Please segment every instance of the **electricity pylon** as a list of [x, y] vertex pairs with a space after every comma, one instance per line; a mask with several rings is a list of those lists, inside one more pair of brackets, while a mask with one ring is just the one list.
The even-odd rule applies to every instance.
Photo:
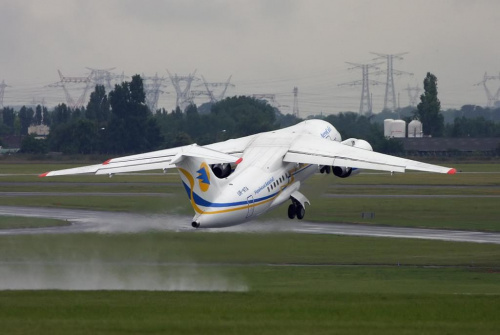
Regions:
[[[227, 80], [226, 82], [222, 83], [208, 83], [203, 76], [201, 76], [208, 96], [209, 96], [211, 104], [212, 103], [213, 104], [223, 99], [227, 90], [228, 87], [232, 87], [236, 86], [234, 84], [230, 84], [230, 81], [232, 77], [232, 74]], [[223, 89], [221, 93], [217, 95], [214, 94], [213, 87], [223, 87]]]
[[0, 108], [2, 108], [4, 107], [3, 102], [5, 89], [6, 87], [10, 87], [9, 85], [5, 84], [5, 82], [3, 79], [2, 82], [0, 85]]
[[[83, 108], [86, 100], [86, 96], [88, 91], [91, 86], [92, 82], [90, 75], [86, 77], [71, 77], [63, 76], [60, 70], [58, 72], [60, 77], [60, 81], [56, 83], [48, 85], [48, 87], [62, 87], [64, 91], [66, 98], [67, 104], [70, 109]], [[80, 96], [76, 102], [69, 92], [66, 86], [67, 83], [85, 84], [83, 92]]]
[[361, 85], [362, 89], [359, 112], [361, 114], [371, 115], [373, 111], [371, 98], [369, 90], [369, 85], [380, 85], [385, 83], [374, 80], [369, 80], [369, 69], [379, 69], [378, 66], [383, 63], [362, 64], [347, 62], [346, 63], [354, 66], [348, 69], [351, 70], [359, 68], [362, 69], [362, 80], [360, 80], [339, 84], [339, 86], [354, 86]]
[[158, 77], [158, 75], [156, 72], [155, 76], [149, 76], [141, 75], [144, 82], [144, 89], [146, 97], [146, 104], [152, 113], [156, 112], [159, 96], [165, 92], [160, 89], [167, 86], [163, 82], [167, 79], [163, 77]]
[[409, 52], [405, 52], [397, 54], [383, 54], [379, 53], [371, 52], [373, 54], [379, 56], [372, 60], [386, 59], [387, 65], [387, 69], [384, 71], [380, 71], [375, 74], [383, 73], [387, 73], [386, 86], [385, 96], [384, 103], [384, 108], [392, 111], [396, 111], [396, 97], [394, 85], [394, 75], [401, 75], [405, 74], [413, 76], [413, 73], [406, 72], [393, 69], [393, 59], [402, 60], [404, 55]]
[[418, 85], [415, 87], [410, 87], [409, 83], [408, 86], [405, 90], [408, 92], [409, 100], [409, 104], [411, 107], [415, 107], [417, 105], [417, 101], [420, 93], [421, 91], [420, 87]]
[[293, 92], [294, 97], [293, 106], [292, 115], [296, 117], [297, 119], [299, 116], [298, 98], [298, 87], [294, 87]]
[[493, 107], [497, 105], [500, 100], [500, 86], [494, 95], [492, 94], [487, 85], [487, 81], [492, 80], [500, 80], [500, 74], [497, 76], [488, 76], [486, 72], [485, 73], [482, 81], [474, 85], [476, 86], [483, 85], [485, 92], [487, 96], [487, 106], [489, 107]]
[[102, 69], [96, 69], [87, 67], [87, 69], [91, 71], [91, 73], [89, 76], [93, 83], [96, 85], [104, 86], [107, 93], [111, 91], [113, 87], [112, 86], [111, 81], [120, 77], [120, 76], [114, 74], [110, 72], [116, 68]]
[[[191, 85], [193, 81], [198, 80], [195, 76], [196, 70], [191, 74], [187, 76], [178, 76], [176, 73], [174, 77], [167, 69], [167, 71], [174, 87], [177, 95], [176, 100], [176, 107], [179, 107], [183, 112], [187, 106], [194, 103], [193, 96], [191, 93]], [[185, 82], [184, 88], [181, 88], [181, 82]]]

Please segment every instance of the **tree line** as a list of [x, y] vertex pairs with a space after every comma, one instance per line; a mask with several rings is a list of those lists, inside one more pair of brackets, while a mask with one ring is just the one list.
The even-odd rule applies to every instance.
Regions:
[[[50, 134], [46, 140], [35, 140], [34, 136], [26, 136], [22, 146], [23, 152], [45, 152], [54, 151], [69, 154], [96, 154], [119, 155], [130, 154], [196, 143], [202, 145], [293, 125], [303, 120], [290, 115], [284, 115], [264, 101], [244, 96], [230, 97], [210, 106], [202, 106], [190, 105], [183, 111], [178, 108], [170, 112], [163, 109], [151, 112], [146, 105], [143, 82], [140, 76], [136, 74], [130, 82], [123, 82], [107, 93], [104, 86], [96, 86], [86, 107], [79, 109], [71, 109], [64, 104], [60, 104], [51, 111], [41, 105], [34, 108], [23, 106], [17, 113], [11, 108], [7, 107], [3, 109], [0, 127], [0, 135], [16, 134], [27, 135], [29, 125], [45, 124], [50, 127]], [[385, 139], [383, 135], [383, 118], [403, 118], [408, 122], [414, 119], [420, 119], [423, 123], [424, 133], [432, 136], [461, 137], [500, 137], [500, 109], [486, 109], [476, 106], [465, 105], [459, 110], [441, 111], [440, 103], [437, 95], [437, 78], [429, 72], [424, 81], [424, 93], [417, 108], [401, 110], [397, 113], [385, 111], [377, 115], [367, 116], [352, 112], [347, 112], [326, 116], [315, 116], [333, 124], [345, 139], [351, 137], [362, 138], [370, 142], [376, 151], [388, 153], [403, 152], [401, 142]], [[454, 116], [452, 123], [450, 116]]]

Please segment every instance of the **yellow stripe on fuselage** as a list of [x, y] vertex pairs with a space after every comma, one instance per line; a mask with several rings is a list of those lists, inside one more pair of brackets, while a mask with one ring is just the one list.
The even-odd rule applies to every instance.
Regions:
[[287, 184], [280, 187], [280, 191], [270, 198], [265, 200], [258, 203], [249, 204], [234, 208], [225, 209], [225, 210], [208, 211], [204, 211], [198, 206], [194, 200], [194, 179], [188, 171], [182, 168], [178, 168], [181, 173], [186, 177], [189, 182], [190, 186], [190, 198], [191, 204], [196, 213], [203, 214], [219, 214], [232, 212], [256, 207], [270, 202], [280, 195], [285, 188], [294, 183], [295, 179], [293, 174], [300, 170], [305, 169], [312, 164], [305, 164], [293, 169], [288, 172], [291, 176], [290, 180]]

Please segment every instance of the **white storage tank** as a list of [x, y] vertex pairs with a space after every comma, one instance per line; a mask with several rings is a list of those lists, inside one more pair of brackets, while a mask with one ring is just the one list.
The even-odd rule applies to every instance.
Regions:
[[406, 122], [403, 120], [395, 120], [392, 122], [391, 129], [391, 135], [390, 137], [398, 138], [402, 138], [406, 137]]
[[392, 119], [385, 119], [384, 122], [384, 136], [387, 137], [391, 137], [392, 125], [392, 123], [395, 121]]
[[423, 130], [422, 123], [418, 120], [412, 120], [408, 125], [408, 137], [423, 137]]

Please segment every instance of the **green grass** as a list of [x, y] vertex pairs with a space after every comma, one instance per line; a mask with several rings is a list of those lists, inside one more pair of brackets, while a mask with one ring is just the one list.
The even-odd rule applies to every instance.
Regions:
[[70, 224], [70, 223], [62, 220], [43, 218], [22, 217], [16, 216], [0, 216], [0, 229], [11, 229], [34, 228], [50, 227], [61, 226], [65, 226]]
[[[500, 231], [499, 207], [500, 198], [393, 198], [319, 198], [307, 212], [307, 220], [326, 222], [331, 221], [398, 226], [455, 229], [490, 231]], [[361, 212], [375, 212], [375, 219], [361, 219]]]
[[[500, 245], [423, 240], [281, 233], [254, 234], [210, 233], [195, 231], [180, 233], [16, 235], [0, 237], [0, 286], [6, 281], [43, 283], [56, 288], [64, 284], [77, 289], [110, 281], [132, 289], [152, 285], [161, 291], [0, 291], [0, 333], [6, 334], [364, 334], [498, 334], [500, 327], [498, 312], [500, 308]], [[400, 175], [362, 175], [342, 180], [328, 176], [315, 176], [304, 185], [303, 192], [311, 199], [313, 207], [308, 210], [307, 219], [360, 222], [360, 211], [376, 212], [375, 220], [363, 223], [397, 224], [497, 230], [498, 198], [445, 199], [369, 198], [353, 199], [325, 198], [322, 193], [381, 194], [460, 194], [460, 189], [437, 190], [426, 185], [468, 185], [467, 192], [479, 195], [498, 194], [496, 190], [484, 186], [500, 186], [500, 174], [462, 174], [447, 176], [415, 173]], [[86, 176], [47, 179], [19, 175], [0, 178], [9, 191], [116, 192], [162, 192], [163, 183], [180, 182], [176, 175], [141, 175], [108, 177]], [[169, 197], [72, 196], [0, 198], [0, 204], [84, 208], [108, 210], [192, 214], [183, 187], [168, 185]], [[37, 173], [71, 166], [17, 166], [12, 165], [13, 173]], [[365, 189], [334, 186], [343, 183], [357, 185], [422, 185], [420, 189], [383, 188]], [[172, 292], [167, 289], [207, 289], [214, 282], [228, 289], [221, 292]], [[482, 164], [478, 166], [466, 165], [476, 170], [494, 172], [498, 165]], [[268, 215], [283, 218], [286, 208], [282, 207]], [[0, 174], [7, 173], [2, 163]], [[78, 182], [84, 184], [60, 184], [65, 182]], [[246, 291], [232, 292], [235, 287]]]
[[364, 265], [453, 266], [500, 267], [500, 245], [456, 242], [441, 242], [429, 240], [325, 235], [301, 234], [289, 233], [285, 234], [271, 233], [266, 234], [242, 233], [208, 233], [195, 231], [179, 233], [108, 234], [71, 234], [2, 236], [0, 246], [0, 259], [9, 262], [19, 262], [36, 259], [70, 262], [86, 262], [90, 260], [97, 260], [107, 263], [114, 263], [122, 261], [156, 263], [237, 264], [249, 265], [256, 264]]
[[[4, 334], [23, 334], [27, 333], [48, 334], [249, 334], [478, 334], [497, 334], [500, 324], [496, 315], [500, 304], [497, 296], [433, 294], [342, 294], [318, 292], [314, 294], [289, 292], [285, 293], [265, 292], [233, 293], [114, 292], [49, 292], [0, 292], [0, 320]], [[46, 309], [39, 306], [51, 306]]]
[[[0, 236], [0, 285], [5, 285], [5, 281], [39, 283], [56, 288], [69, 287], [73, 289], [95, 287], [153, 288], [160, 291], [80, 291], [42, 290], [0, 291], [0, 322], [2, 334], [186, 334], [400, 334], [496, 334], [500, 326], [497, 313], [500, 306], [500, 249], [498, 245], [402, 239], [280, 233], [253, 234], [247, 233], [209, 233], [195, 231], [179, 233], [101, 234], [72, 234]], [[214, 287], [221, 292], [206, 291]]]
[[[498, 279], [500, 266], [500, 247], [496, 245], [399, 239], [291, 234], [184, 233], [31, 235], [0, 237], [0, 284], [10, 275], [18, 280], [46, 280], [48, 284], [61, 282], [85, 286], [88, 282], [102, 284], [111, 281], [133, 288], [135, 279], [139, 278], [146, 289], [151, 282], [161, 291], [0, 291], [0, 322], [3, 334], [121, 334], [125, 333], [142, 334], [235, 334], [337, 334], [477, 334], [497, 334], [500, 324], [497, 313], [500, 306], [500, 283]], [[171, 289], [207, 290], [207, 282], [220, 284], [229, 291], [176, 292]], [[244, 292], [232, 292], [235, 287]]]

